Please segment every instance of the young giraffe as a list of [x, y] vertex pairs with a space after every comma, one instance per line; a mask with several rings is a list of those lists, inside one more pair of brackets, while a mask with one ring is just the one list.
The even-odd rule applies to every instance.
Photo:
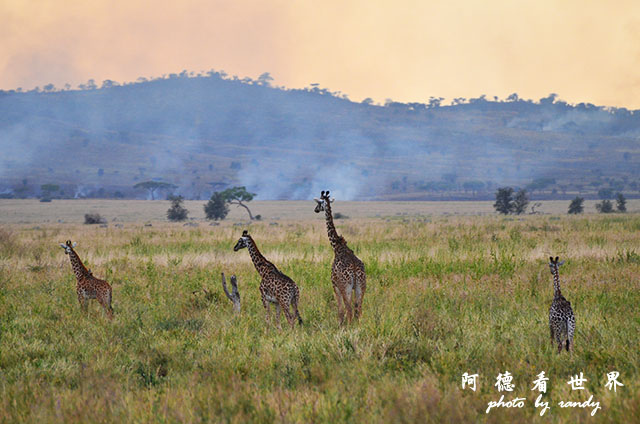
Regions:
[[87, 299], [96, 299], [104, 309], [109, 319], [113, 319], [113, 310], [111, 306], [112, 298], [112, 288], [106, 281], [95, 278], [91, 271], [86, 268], [73, 248], [78, 244], [72, 243], [68, 239], [65, 244], [59, 244], [65, 250], [65, 254], [69, 255], [71, 263], [77, 282], [76, 289], [79, 303], [82, 309], [86, 312], [88, 309]]
[[[262, 302], [267, 312], [267, 323], [271, 322], [271, 303], [276, 304], [277, 318], [277, 325], [280, 329], [280, 313], [283, 309], [286, 318], [292, 328], [296, 327], [294, 319], [297, 318], [299, 325], [304, 324], [298, 310], [299, 290], [295, 282], [290, 278], [277, 269], [275, 265], [268, 261], [260, 252], [251, 236], [246, 229], [235, 246], [233, 251], [237, 251], [243, 248], [247, 248], [251, 257], [253, 263], [258, 273], [262, 279], [259, 288], [260, 289]], [[290, 305], [293, 309], [293, 313], [289, 310]]]
[[575, 328], [575, 317], [570, 302], [565, 299], [561, 292], [559, 282], [559, 268], [565, 261], [558, 262], [559, 257], [554, 258], [550, 257], [549, 267], [553, 276], [554, 290], [554, 297], [549, 312], [549, 324], [552, 343], [558, 343], [558, 353], [562, 352], [563, 344], [568, 352], [573, 350], [573, 339]]
[[[344, 238], [338, 234], [334, 225], [331, 208], [331, 200], [329, 196], [329, 191], [322, 191], [320, 199], [314, 198], [317, 204], [314, 210], [317, 213], [325, 211], [326, 224], [329, 239], [334, 252], [334, 260], [332, 266], [331, 278], [335, 296], [337, 302], [339, 318], [342, 325], [344, 321], [345, 315], [345, 308], [348, 322], [352, 321], [352, 315], [356, 320], [361, 316], [363, 299], [366, 289], [366, 278], [365, 267], [363, 263], [348, 246]], [[353, 292], [353, 315], [351, 304]]]

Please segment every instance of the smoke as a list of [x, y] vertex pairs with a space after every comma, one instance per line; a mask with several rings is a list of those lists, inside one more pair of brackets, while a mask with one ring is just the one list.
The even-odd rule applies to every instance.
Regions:
[[75, 196], [114, 195], [117, 190], [126, 196], [147, 197], [147, 192], [131, 188], [138, 182], [153, 180], [177, 185], [176, 194], [200, 200], [225, 187], [244, 185], [261, 199], [309, 199], [326, 189], [342, 200], [371, 199], [392, 194], [415, 198], [412, 193], [428, 191], [460, 191], [463, 183], [476, 180], [487, 184], [527, 185], [532, 179], [552, 175], [587, 175], [591, 169], [620, 170], [623, 151], [635, 149], [636, 138], [624, 138], [638, 131], [640, 114], [626, 111], [612, 111], [586, 105], [484, 102], [424, 110], [401, 104], [386, 107], [366, 106], [320, 92], [275, 89], [253, 82], [242, 82], [217, 76], [192, 78], [178, 74], [169, 78], [112, 88], [48, 93], [3, 93], [0, 97], [0, 189], [15, 187], [25, 178], [32, 184], [54, 183], [71, 187]]

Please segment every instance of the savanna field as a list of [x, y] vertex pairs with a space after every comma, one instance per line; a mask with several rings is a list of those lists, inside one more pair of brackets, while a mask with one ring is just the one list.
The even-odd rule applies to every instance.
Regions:
[[[202, 202], [186, 203], [195, 219], [190, 226], [162, 221], [169, 202], [131, 203], [131, 207], [107, 210], [108, 226], [82, 225], [82, 214], [103, 203], [55, 201], [48, 206], [34, 202], [0, 203], [0, 422], [439, 422], [637, 422], [640, 411], [640, 293], [640, 215], [634, 212], [640, 205], [630, 201], [628, 214], [567, 216], [566, 203], [535, 216], [501, 217], [491, 214], [490, 203], [475, 204], [481, 215], [471, 215], [473, 203], [464, 204], [462, 215], [448, 215], [417, 202], [410, 205], [337, 203], [334, 210], [350, 216], [336, 221], [336, 228], [366, 265], [367, 287], [361, 321], [340, 327], [329, 274], [333, 257], [322, 214], [313, 214], [314, 202], [254, 202], [264, 220], [248, 224], [243, 212], [233, 209], [229, 219], [214, 227], [202, 219]], [[267, 326], [258, 288], [260, 281], [246, 250], [232, 251], [243, 230], [247, 228], [264, 255], [300, 286], [300, 312], [305, 325], [291, 330], [282, 316], [282, 330]], [[112, 284], [115, 319], [111, 323], [94, 300], [86, 317], [78, 305], [70, 262], [58, 244], [68, 239], [78, 243], [76, 251], [89, 269]], [[558, 355], [549, 338], [548, 313], [554, 292], [548, 261], [551, 254], [567, 261], [560, 269], [560, 285], [576, 316], [575, 351]], [[237, 275], [243, 311], [236, 315], [220, 284], [220, 273]], [[530, 390], [542, 370], [549, 379], [543, 400], [552, 407], [541, 418], [534, 404], [539, 392]], [[497, 399], [525, 398], [524, 408], [495, 408], [486, 414], [488, 403]], [[591, 395], [601, 408], [591, 417], [593, 407], [560, 408], [558, 401], [586, 401]], [[514, 392], [498, 392], [495, 378], [506, 371], [513, 375]], [[464, 373], [479, 374], [476, 392], [460, 386]], [[606, 373], [619, 371], [617, 392], [605, 389]], [[581, 371], [586, 379], [583, 390], [572, 390], [567, 381]], [[305, 213], [278, 212], [286, 206]]]

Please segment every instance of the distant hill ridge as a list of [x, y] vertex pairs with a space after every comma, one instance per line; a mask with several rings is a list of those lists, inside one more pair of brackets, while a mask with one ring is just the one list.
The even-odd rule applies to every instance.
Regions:
[[177, 185], [176, 192], [188, 198], [208, 198], [213, 191], [234, 185], [245, 185], [261, 199], [307, 199], [326, 187], [342, 199], [416, 199], [489, 198], [500, 185], [527, 187], [536, 196], [594, 196], [604, 188], [636, 195], [640, 182], [640, 111], [601, 107], [589, 104], [570, 105], [551, 95], [536, 102], [513, 95], [503, 101], [488, 98], [454, 99], [451, 105], [444, 105], [441, 98], [432, 97], [425, 103], [387, 102], [384, 106], [350, 101], [347, 97], [315, 86], [304, 89], [272, 88], [268, 73], [255, 80], [231, 78], [217, 72], [191, 77], [185, 72], [171, 77], [120, 85], [107, 80], [100, 89], [90, 82], [80, 90], [58, 91], [47, 85], [48, 92], [0, 91], [0, 195], [23, 197], [40, 195], [40, 185], [47, 183], [59, 185], [58, 197], [145, 197], [148, 193], [132, 189], [136, 183], [150, 179]]

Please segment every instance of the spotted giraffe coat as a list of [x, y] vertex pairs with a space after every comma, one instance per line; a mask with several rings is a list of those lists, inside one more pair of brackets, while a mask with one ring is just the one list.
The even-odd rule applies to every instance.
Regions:
[[[277, 324], [279, 327], [280, 313], [282, 309], [289, 324], [294, 328], [296, 319], [301, 326], [303, 322], [298, 310], [299, 294], [299, 288], [293, 280], [282, 272], [262, 255], [255, 242], [245, 229], [242, 236], [238, 241], [234, 249], [234, 252], [246, 247], [248, 250], [253, 263], [258, 273], [261, 277], [260, 290], [262, 302], [267, 312], [267, 320], [270, 321], [270, 305], [275, 304], [277, 312]], [[294, 311], [289, 311], [291, 307]]]
[[364, 264], [347, 245], [346, 240], [337, 233], [333, 220], [329, 191], [323, 191], [316, 207], [315, 212], [324, 211], [328, 236], [334, 252], [331, 275], [332, 284], [338, 307], [339, 321], [344, 322], [346, 312], [347, 321], [361, 317], [363, 300], [366, 289], [366, 274]]
[[559, 354], [564, 346], [568, 352], [573, 349], [573, 340], [575, 329], [575, 317], [570, 302], [564, 298], [561, 292], [559, 282], [559, 266], [565, 262], [558, 262], [559, 257], [554, 258], [550, 256], [550, 269], [553, 276], [554, 290], [554, 298], [551, 304], [549, 312], [549, 323], [551, 339], [552, 343], [557, 343]]
[[96, 278], [91, 271], [86, 268], [73, 248], [75, 245], [69, 240], [64, 244], [59, 244], [65, 249], [65, 253], [69, 255], [70, 260], [77, 282], [76, 289], [78, 300], [82, 309], [86, 311], [88, 306], [87, 301], [90, 299], [96, 299], [103, 308], [110, 319], [113, 319], [113, 310], [111, 305], [112, 301], [112, 288], [106, 281]]

